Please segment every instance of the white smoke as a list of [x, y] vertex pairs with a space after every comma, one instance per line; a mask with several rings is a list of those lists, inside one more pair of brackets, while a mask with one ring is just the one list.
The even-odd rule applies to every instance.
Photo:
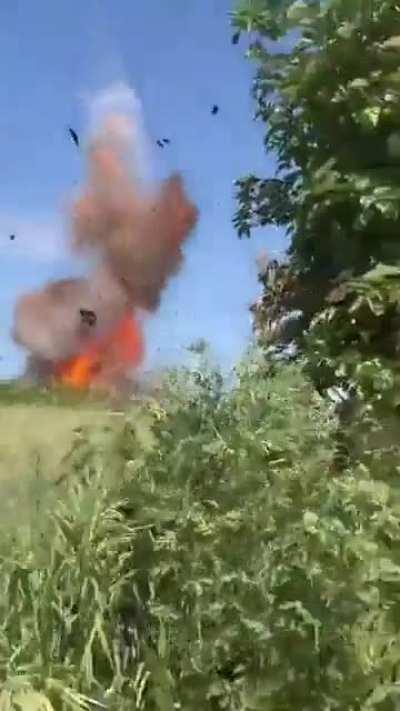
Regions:
[[[121, 135], [122, 140], [129, 140], [135, 149], [135, 155], [132, 157], [138, 179], [142, 182], [149, 183], [154, 180], [154, 173], [152, 169], [150, 142], [144, 127], [143, 105], [136, 91], [126, 81], [117, 81], [102, 90], [83, 96], [88, 114], [89, 132], [90, 137], [98, 133], [100, 126], [104, 125], [107, 118], [112, 115], [126, 116], [126, 136]], [[120, 130], [123, 135], [124, 128], [121, 121]], [[132, 137], [132, 130], [135, 131]]]

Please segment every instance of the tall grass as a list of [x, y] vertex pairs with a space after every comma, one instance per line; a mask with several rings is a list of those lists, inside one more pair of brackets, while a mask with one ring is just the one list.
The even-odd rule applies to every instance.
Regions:
[[366, 470], [349, 471], [335, 478], [332, 467], [334, 415], [305, 379], [298, 366], [273, 367], [255, 357], [242, 366], [236, 388], [227, 393], [217, 372], [183, 371], [172, 374], [160, 400], [126, 412], [120, 427], [87, 428], [76, 442], [62, 477], [43, 477], [39, 468], [25, 473], [20, 489], [1, 503], [4, 513], [0, 520], [0, 710], [73, 709], [217, 710], [393, 708], [400, 648], [397, 641], [400, 515], [395, 486], [374, 480]]

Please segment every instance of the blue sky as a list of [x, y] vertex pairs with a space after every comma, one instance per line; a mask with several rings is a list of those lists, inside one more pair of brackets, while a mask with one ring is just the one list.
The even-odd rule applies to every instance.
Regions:
[[[72, 260], [63, 246], [65, 206], [84, 169], [82, 156], [66, 135], [69, 124], [84, 135], [88, 117], [82, 97], [120, 81], [128, 82], [137, 92], [143, 105], [145, 124], [151, 140], [153, 167], [160, 178], [177, 169], [183, 172], [190, 193], [200, 208], [200, 222], [186, 250], [186, 262], [180, 274], [168, 286], [159, 313], [147, 320], [148, 353], [147, 368], [179, 362], [184, 356], [184, 347], [201, 336], [210, 342], [215, 356], [225, 366], [232, 366], [246, 347], [251, 331], [248, 307], [259, 290], [256, 278], [255, 256], [265, 247], [273, 257], [284, 247], [283, 234], [272, 228], [258, 232], [250, 241], [238, 241], [230, 222], [234, 211], [233, 180], [249, 171], [267, 175], [275, 168], [271, 157], [265, 156], [262, 145], [262, 126], [252, 120], [254, 108], [250, 93], [254, 67], [244, 58], [244, 45], [232, 46], [228, 14], [232, 9], [232, 0], [70, 0], [56, 3], [52, 0], [2, 0], [0, 7], [0, 150], [2, 173], [0, 196], [0, 237], [1, 281], [0, 304], [0, 378], [19, 374], [25, 355], [12, 344], [9, 334], [16, 295], [46, 281], [79, 272], [83, 266]], [[154, 145], [158, 137], [170, 137], [171, 145], [163, 150]], [[221, 106], [218, 116], [210, 116], [212, 104]]]

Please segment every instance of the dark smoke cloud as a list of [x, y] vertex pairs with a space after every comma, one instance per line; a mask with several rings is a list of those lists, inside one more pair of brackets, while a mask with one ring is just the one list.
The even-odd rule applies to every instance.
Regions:
[[[76, 252], [94, 255], [98, 266], [87, 278], [62, 280], [48, 284], [41, 290], [23, 296], [17, 303], [15, 311], [14, 340], [29, 351], [37, 370], [41, 360], [44, 370], [46, 363], [59, 361], [81, 353], [93, 339], [101, 337], [109, 332], [128, 310], [137, 307], [153, 311], [159, 306], [162, 291], [171, 276], [179, 270], [183, 259], [182, 246], [197, 222], [197, 210], [187, 197], [180, 176], [174, 175], [156, 188], [144, 188], [140, 183], [133, 158], [135, 149], [135, 124], [124, 116], [112, 115], [106, 119], [92, 141], [88, 151], [88, 177], [82, 195], [71, 208], [72, 247]], [[81, 317], [81, 309], [93, 311], [97, 316], [95, 326], [86, 324]]]

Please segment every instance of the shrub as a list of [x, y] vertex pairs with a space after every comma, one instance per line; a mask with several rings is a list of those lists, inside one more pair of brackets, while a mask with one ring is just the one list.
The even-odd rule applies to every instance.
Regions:
[[[73, 476], [56, 487], [32, 478], [30, 493], [33, 505], [30, 520], [3, 526], [0, 548], [1, 666], [3, 707], [9, 709], [133, 708], [160, 711], [168, 709], [328, 709], [393, 708], [391, 698], [398, 694], [395, 670], [400, 658], [397, 636], [399, 613], [398, 591], [400, 563], [395, 544], [400, 534], [400, 514], [396, 481], [376, 481], [364, 467], [333, 476], [331, 434], [336, 425], [334, 416], [301, 373], [300, 366], [272, 366], [254, 357], [241, 368], [235, 389], [226, 391], [218, 374], [186, 371], [172, 375], [161, 401], [127, 413], [123, 430], [110, 434], [99, 455], [100, 432], [87, 433], [85, 459], [75, 456]], [[113, 472], [105, 471], [111, 461], [118, 463]]]

